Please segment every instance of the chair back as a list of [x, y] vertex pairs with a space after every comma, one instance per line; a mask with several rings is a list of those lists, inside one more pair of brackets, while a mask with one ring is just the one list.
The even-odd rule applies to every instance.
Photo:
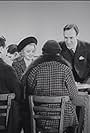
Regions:
[[[48, 133], [46, 132], [50, 133], [48, 132], [54, 133], [58, 132], [59, 133], [63, 133], [63, 126], [64, 116], [65, 102], [69, 100], [69, 97], [67, 96], [57, 96], [59, 97], [53, 96], [29, 96], [29, 101], [30, 111], [31, 115], [32, 133]], [[56, 130], [53, 126], [49, 127], [50, 126], [49, 121], [50, 119], [51, 121], [54, 120], [54, 121], [57, 120], [59, 121], [59, 124], [57, 129]], [[43, 129], [39, 127], [37, 127], [38, 123], [39, 125], [38, 120], [42, 120], [42, 124], [43, 122], [48, 123], [49, 126], [48, 127], [44, 127]], [[56, 104], [59, 105], [56, 109], [54, 106], [50, 106], [51, 105], [53, 105], [51, 104], [56, 105]], [[44, 104], [47, 105], [49, 106], [45, 106], [44, 106]], [[54, 116], [53, 114], [54, 112]]]
[[11, 100], [15, 98], [15, 94], [13, 93], [9, 93], [11, 94], [0, 94], [0, 130], [5, 130], [7, 127], [9, 115], [10, 110], [11, 106]]

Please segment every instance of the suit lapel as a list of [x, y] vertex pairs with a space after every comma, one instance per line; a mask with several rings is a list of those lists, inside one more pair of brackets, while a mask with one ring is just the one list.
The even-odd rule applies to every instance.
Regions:
[[[82, 77], [84, 73], [85, 68], [86, 70], [87, 59], [86, 61], [87, 57], [86, 50], [82, 43], [80, 43], [79, 39], [78, 42], [75, 54], [74, 59], [74, 67], [76, 71], [80, 78], [81, 77]], [[84, 48], [83, 49], [83, 47], [84, 47]]]

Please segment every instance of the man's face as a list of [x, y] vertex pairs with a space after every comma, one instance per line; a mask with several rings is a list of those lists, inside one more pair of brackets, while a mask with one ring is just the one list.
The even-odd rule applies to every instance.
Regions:
[[72, 49], [76, 47], [77, 43], [77, 37], [76, 32], [72, 27], [72, 29], [64, 31], [64, 40], [66, 44], [67, 48]]
[[36, 48], [35, 49], [35, 45], [36, 44], [32, 43], [31, 44], [26, 46], [23, 50], [24, 57], [28, 60], [30, 60], [34, 55]]

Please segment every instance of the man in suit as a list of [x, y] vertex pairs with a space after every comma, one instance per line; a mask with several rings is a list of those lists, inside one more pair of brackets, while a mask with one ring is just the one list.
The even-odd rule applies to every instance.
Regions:
[[[61, 54], [71, 65], [72, 67], [72, 71], [76, 82], [85, 83], [90, 83], [90, 43], [79, 40], [78, 41], [78, 36], [79, 30], [77, 26], [78, 25], [72, 24], [67, 24], [63, 29], [64, 41], [60, 42], [59, 43], [62, 49]], [[82, 113], [82, 120], [80, 120], [81, 126], [80, 130], [82, 133], [83, 121], [84, 123], [83, 117], [84, 119], [84, 112], [82, 107], [82, 109], [78, 107], [77, 108], [76, 112], [77, 110], [78, 119], [80, 114], [80, 109]], [[90, 89], [87, 89], [87, 90], [90, 95]]]
[[[8, 131], [4, 133], [17, 133], [21, 132], [19, 131], [20, 121], [21, 123], [20, 111], [21, 95], [21, 90], [20, 83], [16, 76], [14, 69], [9, 65], [4, 62], [4, 59], [5, 55], [4, 57], [5, 52], [4, 54], [5, 50], [5, 38], [1, 37], [0, 38], [0, 94], [11, 93], [15, 93], [15, 98], [11, 105], [12, 107], [10, 111], [8, 125]], [[1, 133], [1, 130], [0, 132]]]
[[90, 79], [89, 81], [90, 75], [90, 43], [86, 42], [85, 42], [78, 40], [78, 36], [79, 30], [77, 26], [78, 25], [72, 24], [67, 24], [63, 29], [64, 41], [60, 42], [59, 43], [62, 49], [61, 55], [71, 64], [74, 77], [76, 82], [84, 83], [88, 82], [86, 83], [90, 83]]

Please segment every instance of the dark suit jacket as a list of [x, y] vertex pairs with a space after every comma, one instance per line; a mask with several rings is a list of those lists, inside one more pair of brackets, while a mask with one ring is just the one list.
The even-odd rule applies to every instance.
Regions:
[[[16, 99], [12, 101], [12, 104], [9, 116], [8, 127], [8, 131], [4, 132], [7, 133], [17, 133], [21, 132], [19, 130], [21, 118], [20, 112], [20, 108], [21, 104], [20, 106], [21, 101], [20, 103], [21, 99], [21, 89], [19, 80], [17, 78], [13, 68], [5, 63], [0, 57], [0, 94], [7, 93], [15, 93], [16, 98], [14, 98]], [[0, 133], [2, 133], [1, 130]]]
[[61, 53], [64, 58], [68, 61], [70, 62], [70, 63], [73, 67], [78, 77], [79, 78], [75, 77], [76, 75], [74, 74], [75, 79], [76, 81], [79, 80], [78, 82], [83, 82], [84, 80], [88, 80], [87, 79], [90, 75], [90, 43], [85, 42], [78, 40], [77, 40], [78, 42], [76, 50], [74, 55], [74, 59], [70, 52], [70, 50], [66, 47], [65, 42], [61, 42], [59, 43], [62, 49]]
[[20, 83], [16, 76], [14, 69], [10, 66], [8, 65], [0, 58], [0, 93], [11, 93], [12, 92], [16, 94], [16, 99], [18, 99], [18, 101], [21, 97], [21, 92]]

